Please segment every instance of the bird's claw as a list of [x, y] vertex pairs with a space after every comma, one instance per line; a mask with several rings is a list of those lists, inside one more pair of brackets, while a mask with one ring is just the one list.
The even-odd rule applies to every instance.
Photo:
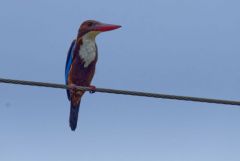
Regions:
[[96, 92], [96, 87], [91, 85], [89, 86], [90, 90], [90, 91], [88, 92], [92, 94]]
[[69, 86], [69, 90], [71, 94], [77, 93], [77, 86], [74, 84], [70, 84]]
[[[69, 86], [69, 90], [71, 94], [77, 94], [81, 95], [83, 92], [84, 91], [80, 91], [77, 89], [77, 85], [73, 84], [70, 84]], [[88, 87], [90, 89], [89, 92], [90, 93], [92, 94], [96, 92], [96, 87], [91, 85]]]

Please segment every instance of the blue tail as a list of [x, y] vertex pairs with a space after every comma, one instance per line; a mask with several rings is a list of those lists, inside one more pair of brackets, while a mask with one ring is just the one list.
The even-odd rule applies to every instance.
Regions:
[[69, 124], [70, 126], [72, 131], [76, 131], [75, 130], [77, 126], [78, 116], [80, 105], [80, 103], [81, 99], [78, 104], [74, 106], [71, 102], [71, 105], [70, 109]]

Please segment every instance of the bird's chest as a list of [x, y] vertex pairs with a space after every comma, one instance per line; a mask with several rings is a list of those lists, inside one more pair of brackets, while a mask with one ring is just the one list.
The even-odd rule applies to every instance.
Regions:
[[83, 60], [84, 64], [84, 66], [85, 68], [89, 66], [89, 63], [90, 65], [92, 61], [93, 62], [96, 58], [97, 51], [96, 48], [95, 41], [87, 40], [85, 41], [83, 41], [83, 43], [80, 48], [79, 53], [80, 58]]

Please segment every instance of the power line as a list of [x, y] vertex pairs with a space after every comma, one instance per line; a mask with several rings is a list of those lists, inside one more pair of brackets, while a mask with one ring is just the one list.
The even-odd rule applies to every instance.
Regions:
[[[116, 94], [128, 95], [137, 96], [149, 97], [167, 99], [178, 100], [189, 101], [198, 102], [213, 103], [217, 104], [234, 105], [240, 106], [240, 101], [228, 100], [216, 99], [204, 98], [198, 97], [182, 96], [172, 95], [155, 93], [143, 92], [135, 91], [121, 90], [102, 88], [97, 88], [93, 91], [92, 90], [92, 88], [80, 86], [77, 86], [76, 89], [78, 90], [97, 92], [107, 93]], [[21, 80], [17, 80], [0, 78], [0, 83], [4, 83], [15, 84], [32, 86], [47, 87], [52, 88], [67, 89], [71, 89], [71, 87], [63, 84], [50, 83], [42, 82], [29, 81]]]

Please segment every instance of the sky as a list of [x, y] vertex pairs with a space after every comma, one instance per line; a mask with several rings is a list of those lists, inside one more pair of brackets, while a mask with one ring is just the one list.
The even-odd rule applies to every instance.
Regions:
[[[78, 28], [84, 20], [93, 19], [103, 22], [122, 25], [121, 29], [100, 34], [97, 38], [99, 57], [95, 76], [92, 83], [97, 87], [143, 91], [179, 95], [236, 100], [240, 99], [240, 66], [239, 62], [240, 56], [240, 18], [239, 1], [235, 0], [140, 0], [124, 0], [120, 1], [104, 0], [99, 1], [59, 0], [1, 0], [0, 5], [0, 77], [5, 78], [28, 80], [58, 83], [64, 83], [64, 69], [67, 52], [71, 42], [76, 36]], [[92, 94], [86, 93], [82, 99], [77, 130], [73, 133], [68, 126], [69, 106], [65, 90], [45, 88], [0, 84], [0, 160], [9, 161], [41, 161], [66, 160], [77, 161], [81, 160], [90, 161], [147, 161], [240, 161], [240, 108], [235, 106], [179, 101], [98, 93]]]

